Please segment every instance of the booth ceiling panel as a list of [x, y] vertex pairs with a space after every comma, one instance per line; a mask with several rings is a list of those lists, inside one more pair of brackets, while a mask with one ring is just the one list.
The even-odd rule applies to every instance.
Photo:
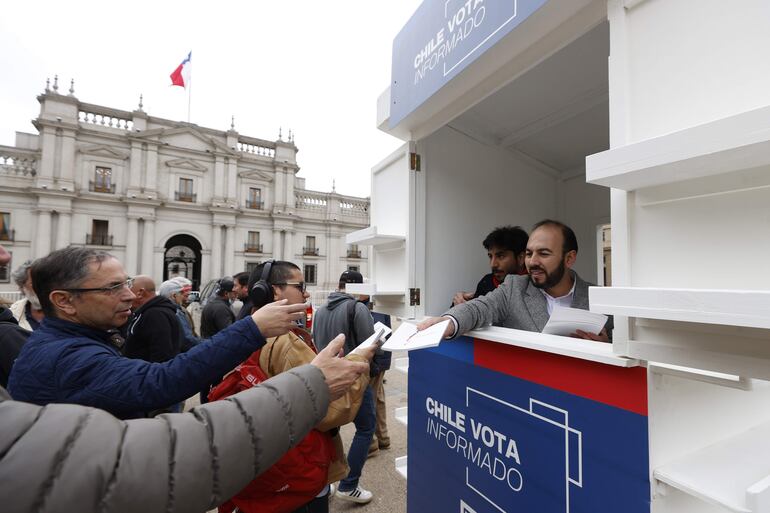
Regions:
[[609, 32], [607, 23], [602, 23], [454, 120], [451, 125], [461, 131], [480, 140], [524, 153], [561, 172], [584, 166], [585, 155], [608, 148], [609, 133], [608, 120], [608, 78]]

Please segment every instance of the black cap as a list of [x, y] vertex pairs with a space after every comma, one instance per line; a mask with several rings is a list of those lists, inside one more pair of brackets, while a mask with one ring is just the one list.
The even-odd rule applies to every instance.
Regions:
[[223, 292], [231, 292], [234, 287], [234, 281], [232, 277], [227, 276], [220, 279], [218, 283], [218, 289], [220, 294]]
[[341, 275], [339, 281], [341, 283], [349, 284], [350, 283], [355, 283], [359, 284], [363, 283], [363, 278], [362, 274], [356, 271], [350, 270], [345, 270]]

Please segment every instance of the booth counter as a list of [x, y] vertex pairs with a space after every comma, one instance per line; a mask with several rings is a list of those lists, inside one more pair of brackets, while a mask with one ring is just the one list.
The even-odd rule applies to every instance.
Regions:
[[489, 328], [455, 340], [442, 342], [439, 347], [410, 353], [409, 376], [408, 469], [408, 511], [459, 511], [463, 512], [528, 511], [546, 513], [621, 511], [632, 513], [649, 511], [647, 374], [637, 361], [612, 355], [611, 345], [584, 341], [566, 345], [564, 337], [538, 336], [516, 330]]

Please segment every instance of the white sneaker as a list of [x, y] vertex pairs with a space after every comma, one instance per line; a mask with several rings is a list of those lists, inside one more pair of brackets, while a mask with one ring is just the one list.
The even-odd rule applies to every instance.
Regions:
[[342, 491], [337, 489], [334, 495], [337, 498], [348, 501], [363, 504], [367, 503], [371, 501], [373, 497], [372, 493], [364, 489], [359, 485], [354, 490], [348, 491]]

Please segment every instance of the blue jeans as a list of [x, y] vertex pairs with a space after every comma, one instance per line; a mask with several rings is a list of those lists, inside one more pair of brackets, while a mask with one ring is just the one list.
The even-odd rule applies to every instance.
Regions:
[[373, 390], [368, 385], [364, 393], [360, 409], [354, 420], [356, 431], [349, 450], [347, 459], [350, 470], [346, 478], [340, 481], [339, 488], [340, 491], [350, 491], [356, 488], [361, 475], [364, 464], [368, 456], [368, 451], [376, 426], [376, 415]]

